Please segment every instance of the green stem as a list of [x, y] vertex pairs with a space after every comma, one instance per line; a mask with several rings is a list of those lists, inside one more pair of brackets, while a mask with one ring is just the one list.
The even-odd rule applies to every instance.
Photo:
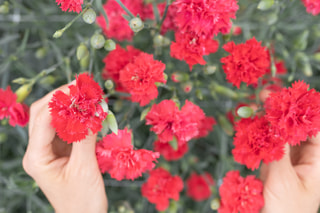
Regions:
[[108, 28], [108, 22], [109, 24], [108, 18], [106, 12], [103, 7], [102, 2], [101, 0], [97, 0], [95, 1], [96, 5], [96, 6], [105, 19], [106, 23], [106, 28]]
[[164, 13], [160, 22], [160, 27], [161, 27], [166, 17], [168, 10], [168, 9], [170, 5], [170, 0], [166, 0], [166, 6], [164, 12]]
[[116, 1], [119, 5], [120, 6], [121, 6], [123, 10], [125, 10], [128, 15], [129, 15], [131, 19], [136, 17], [130, 12], [130, 10], [120, 1], [122, 0], [116, 0]]
[[153, 6], [153, 10], [155, 15], [156, 23], [159, 24], [160, 20], [159, 12], [157, 6], [157, 5], [155, 1], [154, 0], [152, 4]]

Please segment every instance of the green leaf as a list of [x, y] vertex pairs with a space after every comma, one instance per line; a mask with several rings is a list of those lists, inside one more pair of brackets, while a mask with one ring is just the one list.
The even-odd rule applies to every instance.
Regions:
[[178, 143], [176, 138], [174, 136], [173, 140], [170, 141], [169, 144], [175, 151], [178, 150]]
[[151, 107], [147, 107], [149, 108], [145, 108], [141, 113], [140, 117], [140, 121], [144, 120], [149, 111], [150, 111]]
[[293, 47], [298, 50], [305, 50], [307, 46], [308, 42], [309, 32], [309, 30], [306, 30], [304, 31], [296, 37], [295, 41], [294, 39]]
[[118, 134], [118, 125], [115, 117], [113, 113], [111, 113], [113, 112], [109, 110], [108, 112], [107, 119], [106, 117], [108, 125], [112, 132], [116, 134]]
[[271, 8], [274, 4], [274, 0], [261, 0], [260, 3], [259, 3], [257, 8], [260, 10], [267, 10]]

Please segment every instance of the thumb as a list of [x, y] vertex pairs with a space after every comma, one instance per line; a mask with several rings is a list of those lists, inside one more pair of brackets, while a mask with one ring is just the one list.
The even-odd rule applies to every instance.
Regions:
[[80, 164], [83, 168], [83, 166], [87, 166], [92, 167], [97, 160], [96, 159], [95, 149], [96, 145], [97, 134], [92, 134], [90, 130], [90, 132], [88, 136], [84, 139], [79, 142], [74, 142], [72, 145], [72, 149], [70, 159], [70, 163], [73, 164]]
[[279, 160], [278, 161], [274, 161], [268, 164], [263, 164], [261, 168], [261, 179], [263, 180], [267, 178], [268, 175], [268, 178], [275, 176], [275, 177], [282, 178], [280, 177], [286, 178], [291, 174], [295, 174], [293, 166], [291, 162], [290, 153], [290, 148], [289, 144], [285, 144], [284, 149], [284, 153], [283, 157]]

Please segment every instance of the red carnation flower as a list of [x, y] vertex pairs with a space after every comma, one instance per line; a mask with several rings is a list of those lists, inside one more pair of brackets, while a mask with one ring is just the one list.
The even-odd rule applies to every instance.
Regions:
[[175, 128], [175, 124], [179, 118], [179, 109], [174, 101], [170, 100], [164, 100], [159, 103], [160, 104], [155, 104], [153, 105], [148, 113], [145, 118], [146, 120], [146, 124], [148, 125], [152, 125], [151, 130], [155, 132], [158, 136], [158, 139], [162, 142], [168, 142], [172, 140], [174, 135], [177, 130]]
[[101, 141], [97, 143], [96, 148], [96, 155], [99, 167], [102, 173], [108, 172], [111, 176], [117, 180], [128, 179], [132, 180], [143, 175], [141, 174], [154, 168], [156, 160], [161, 155], [158, 153], [143, 149], [135, 150], [131, 142], [131, 131], [125, 130], [119, 130], [117, 135], [113, 133], [106, 136]]
[[7, 118], [9, 119], [9, 125], [14, 126], [18, 125], [23, 127], [28, 123], [29, 119], [29, 108], [27, 105], [20, 103], [16, 102], [17, 100], [17, 94], [13, 93], [9, 85], [5, 90], [0, 88], [0, 120]]
[[319, 14], [320, 12], [320, 1], [316, 0], [302, 0], [302, 2], [306, 8], [307, 12], [310, 13], [315, 16]]
[[215, 121], [214, 117], [208, 116], [210, 117], [206, 117], [202, 119], [199, 123], [199, 132], [197, 136], [196, 137], [196, 138], [200, 138], [205, 137], [209, 134], [209, 132], [213, 130], [213, 125], [217, 124], [216, 123], [216, 119]]
[[60, 5], [61, 10], [64, 11], [72, 12], [76, 12], [78, 13], [82, 11], [82, 8], [83, 0], [56, 0], [57, 5]]
[[207, 63], [206, 62], [203, 58], [204, 55], [208, 55], [217, 51], [219, 44], [217, 41], [210, 38], [205, 38], [197, 35], [193, 33], [175, 33], [175, 36], [176, 42], [172, 42], [171, 46], [170, 47], [170, 55], [174, 58], [176, 58], [180, 60], [185, 60], [186, 62], [189, 66], [190, 70], [192, 70], [193, 65], [198, 64], [204, 65]]
[[133, 62], [126, 65], [120, 72], [120, 82], [124, 87], [131, 95], [131, 100], [134, 102], [139, 102], [140, 106], [144, 106], [148, 104], [151, 100], [155, 99], [158, 95], [158, 90], [155, 84], [157, 82], [166, 83], [164, 75], [165, 64], [159, 61], [153, 59], [153, 55], [145, 53], [142, 53], [136, 57], [135, 57]]
[[170, 100], [164, 100], [158, 104], [154, 104], [151, 109], [148, 113], [146, 117], [146, 124], [154, 126], [150, 129], [155, 132], [158, 136], [159, 141], [163, 142], [167, 142], [172, 141], [174, 136], [178, 141], [182, 143], [186, 142], [199, 135], [199, 131], [202, 126], [201, 122], [205, 119], [205, 115], [201, 108], [186, 99], [185, 105], [179, 110], [174, 101]]
[[254, 118], [242, 119], [235, 125], [236, 134], [233, 142], [235, 147], [232, 151], [235, 161], [245, 165], [249, 168], [253, 170], [258, 168], [261, 160], [266, 164], [275, 160], [280, 160], [284, 153], [284, 141], [278, 136], [274, 129], [270, 126], [268, 121], [264, 117], [258, 118], [257, 116]]
[[251, 39], [246, 41], [246, 43], [237, 45], [232, 41], [227, 43], [223, 47], [230, 55], [221, 59], [221, 63], [224, 63], [223, 69], [226, 74], [227, 80], [234, 85], [239, 88], [242, 81], [248, 84], [256, 84], [259, 77], [261, 77], [268, 72], [270, 65], [270, 61], [269, 54], [266, 48], [262, 47], [260, 42], [258, 42], [254, 37]]
[[185, 142], [177, 142], [178, 146], [176, 150], [174, 150], [170, 144], [166, 142], [156, 141], [154, 144], [154, 149], [155, 151], [160, 153], [167, 161], [174, 161], [179, 159], [183, 157], [188, 151], [188, 144]]
[[97, 133], [102, 127], [102, 122], [105, 118], [107, 114], [100, 105], [102, 98], [102, 90], [98, 83], [95, 82], [88, 74], [84, 73], [76, 77], [76, 85], [69, 85], [70, 94], [68, 95], [59, 90], [55, 92], [49, 104], [50, 111], [52, 118], [51, 125], [55, 128], [58, 135], [61, 139], [70, 143], [82, 140], [88, 135], [89, 128], [93, 134]]
[[182, 179], [178, 176], [172, 176], [169, 172], [162, 168], [158, 168], [150, 172], [150, 176], [147, 181], [143, 184], [141, 189], [142, 195], [143, 196], [147, 198], [150, 203], [156, 204], [156, 209], [159, 211], [163, 211], [167, 209], [169, 205], [169, 199], [173, 199], [177, 201], [179, 200], [179, 193], [182, 191], [183, 187], [183, 183]]
[[309, 135], [309, 137], [315, 136], [320, 129], [320, 93], [311, 88], [309, 91], [309, 85], [302, 81], [298, 81], [293, 83], [291, 88], [284, 88], [278, 92], [274, 92], [270, 93], [265, 103], [266, 115], [267, 120], [278, 130], [285, 141], [292, 145], [300, 144], [300, 141], [305, 141]]
[[211, 188], [215, 183], [211, 175], [207, 172], [206, 172], [203, 174], [199, 175], [195, 173], [192, 173], [186, 182], [187, 188], [187, 195], [196, 201], [202, 201], [208, 199], [211, 195]]
[[229, 171], [223, 179], [223, 182], [219, 189], [221, 200], [221, 204], [218, 210], [219, 213], [229, 213], [234, 212], [249, 213], [258, 213], [264, 205], [264, 201], [262, 193], [263, 191], [263, 185], [261, 181], [257, 179], [252, 175], [248, 176], [245, 178], [241, 177], [239, 171]]
[[232, 25], [230, 19], [236, 18], [235, 14], [239, 8], [236, 0], [206, 0], [208, 1], [200, 0], [178, 0], [173, 3], [177, 8], [177, 11], [175, 21], [178, 27], [179, 27], [179, 31], [183, 33], [188, 32], [194, 32], [199, 36], [204, 36], [208, 38], [212, 38], [215, 34], [216, 35], [220, 32], [224, 34], [228, 33]]
[[121, 84], [120, 79], [120, 71], [128, 64], [134, 61], [134, 58], [143, 52], [137, 49], [136, 49], [132, 46], [126, 46], [127, 50], [123, 48], [119, 45], [117, 45], [115, 50], [111, 51], [102, 61], [106, 64], [102, 73], [102, 77], [105, 79], [109, 79], [110, 78], [115, 82], [116, 86], [116, 90], [121, 91], [125, 91], [125, 90]]
[[202, 109], [198, 106], [191, 102], [187, 100], [186, 100], [184, 105], [181, 109], [179, 122], [177, 124], [179, 131], [176, 132], [177, 138], [182, 141], [188, 141], [195, 137], [199, 135], [199, 130], [202, 125], [201, 122], [205, 119], [205, 115]]
[[[107, 25], [106, 21], [103, 16], [103, 15], [98, 16], [96, 19], [98, 25], [102, 28], [103, 32], [107, 37], [115, 39], [119, 41], [129, 40], [130, 41], [134, 35], [134, 33], [131, 29], [128, 22], [122, 15], [125, 15], [126, 13], [119, 5], [115, 0], [108, 0], [103, 6], [108, 18], [108, 28]], [[139, 14], [143, 15], [143, 1], [141, 0], [122, 0], [122, 2], [135, 16]], [[145, 17], [141, 16], [142, 20]]]

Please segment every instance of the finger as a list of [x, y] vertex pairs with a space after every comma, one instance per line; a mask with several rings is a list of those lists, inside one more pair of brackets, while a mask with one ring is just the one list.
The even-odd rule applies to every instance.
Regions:
[[83, 166], [92, 166], [97, 163], [96, 162], [96, 157], [95, 150], [96, 144], [97, 134], [94, 134], [90, 133], [87, 137], [79, 142], [74, 142], [72, 145], [72, 149], [70, 159], [70, 161], [69, 161], [71, 165], [77, 164]]
[[52, 160], [53, 156], [52, 148], [51, 147], [51, 143], [55, 137], [56, 133], [54, 129], [50, 124], [51, 120], [49, 109], [46, 104], [44, 105], [33, 119], [33, 126], [31, 132], [29, 136], [29, 141], [26, 153], [27, 156], [33, 160], [31, 161], [42, 161], [37, 163], [39, 163], [44, 164]]
[[284, 149], [284, 153], [283, 157], [279, 160], [278, 161], [274, 161], [268, 164], [268, 171], [269, 175], [271, 173], [277, 175], [277, 174], [279, 175], [284, 173], [293, 172], [294, 170], [291, 162], [290, 153], [290, 146], [287, 144], [285, 144]]
[[75, 84], [75, 80], [68, 84], [64, 85], [52, 91], [46, 95], [42, 98], [32, 104], [30, 110], [30, 114], [29, 131], [29, 135], [31, 134], [34, 122], [35, 117], [36, 117], [39, 112], [39, 111], [43, 106], [48, 105], [48, 104], [51, 99], [53, 95], [56, 91], [60, 90], [65, 93], [67, 94], [69, 93], [68, 86], [72, 84]]

